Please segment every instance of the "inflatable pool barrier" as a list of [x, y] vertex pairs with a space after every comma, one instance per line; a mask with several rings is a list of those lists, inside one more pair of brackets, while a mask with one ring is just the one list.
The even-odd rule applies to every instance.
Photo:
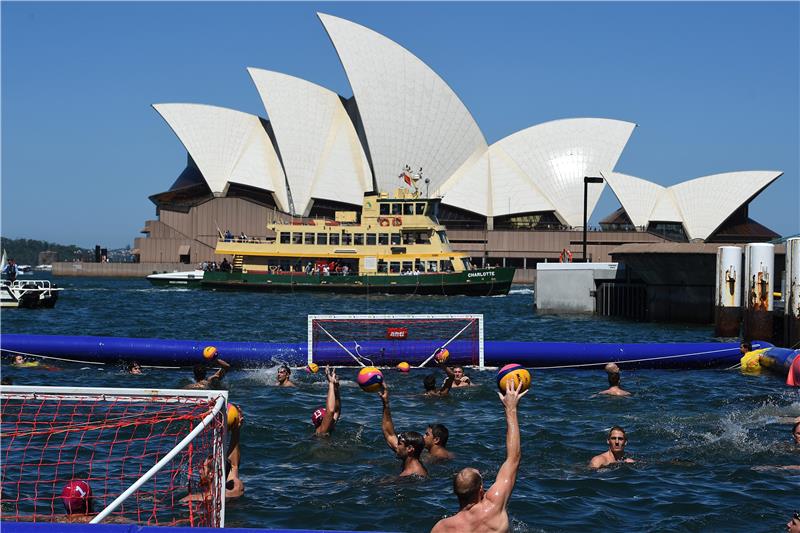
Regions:
[[[0, 337], [0, 351], [5, 355], [41, 356], [68, 361], [99, 364], [111, 364], [134, 361], [151, 366], [190, 366], [203, 362], [203, 349], [212, 345], [217, 348], [219, 356], [234, 367], [261, 367], [284, 363], [294, 366], [305, 366], [309, 360], [307, 343], [281, 343], [180, 340], [105, 337], [5, 334]], [[529, 368], [596, 368], [613, 361], [625, 368], [668, 368], [683, 369], [733, 366], [740, 362], [739, 343], [610, 343], [606, 344], [506, 341], [485, 341], [484, 346], [484, 366], [496, 367], [515, 362]], [[366, 365], [372, 363], [381, 366], [393, 366], [402, 361], [421, 362], [431, 355], [432, 342], [386, 340], [344, 344], [344, 349], [334, 342], [317, 344], [314, 354], [314, 362], [321, 365], [357, 365], [354, 359], [358, 354]], [[467, 341], [455, 341], [447, 345], [451, 365], [478, 365], [474, 344]], [[753, 349], [772, 348], [770, 343], [753, 341]], [[386, 354], [397, 350], [397, 342], [402, 342], [402, 356]]]

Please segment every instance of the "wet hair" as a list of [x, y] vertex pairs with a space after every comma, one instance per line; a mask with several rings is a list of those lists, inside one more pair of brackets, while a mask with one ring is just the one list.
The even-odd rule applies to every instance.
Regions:
[[141, 367], [138, 362], [134, 361], [128, 364], [128, 371], [130, 372], [135, 369], [141, 369]]
[[608, 381], [610, 386], [619, 386], [620, 382], [620, 373], [616, 372], [612, 372], [608, 373]]
[[482, 477], [476, 469], [472, 468], [464, 468], [455, 475], [453, 479], [453, 489], [459, 501], [460, 506], [462, 509], [466, 506], [473, 503], [477, 503], [483, 483]]
[[744, 347], [748, 353], [749, 352], [752, 351], [752, 343], [748, 341], [749, 342], [743, 342], [741, 343], [741, 347]]
[[423, 378], [423, 383], [426, 391], [432, 391], [436, 389], [436, 374], [429, 374]]
[[410, 431], [408, 432], [402, 432], [397, 435], [398, 441], [403, 441], [405, 444], [413, 447], [413, 453], [410, 455], [418, 460], [424, 448], [424, 439], [422, 435], [417, 432]]
[[447, 428], [442, 424], [430, 424], [428, 427], [430, 428], [433, 436], [439, 439], [440, 446], [446, 446], [449, 436], [449, 432]]
[[620, 426], [613, 426], [609, 431], [608, 435], [608, 439], [610, 439], [612, 434], [614, 431], [618, 431], [622, 432], [626, 442], [627, 440], [627, 435], [624, 429]]
[[195, 380], [199, 382], [200, 381], [205, 379], [206, 377], [206, 373], [205, 368], [201, 365], [198, 364], [193, 367], [193, 371]]
[[291, 375], [291, 370], [288, 366], [284, 364], [279, 367], [278, 371], [284, 371], [288, 374], [286, 375]]

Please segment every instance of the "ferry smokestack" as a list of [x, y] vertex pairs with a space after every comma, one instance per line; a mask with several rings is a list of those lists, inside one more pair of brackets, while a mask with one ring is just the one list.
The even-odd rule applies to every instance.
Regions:
[[791, 238], [786, 241], [785, 278], [784, 299], [785, 303], [784, 320], [785, 320], [784, 329], [787, 347], [797, 347], [800, 342], [800, 238]]
[[774, 245], [766, 243], [753, 243], [745, 245], [745, 306], [743, 325], [743, 336], [746, 341], [755, 339], [771, 341], [773, 336], [773, 294], [774, 272]]
[[737, 246], [720, 246], [717, 251], [715, 299], [715, 336], [722, 337], [739, 337], [742, 315], [741, 309], [742, 303], [742, 249]]

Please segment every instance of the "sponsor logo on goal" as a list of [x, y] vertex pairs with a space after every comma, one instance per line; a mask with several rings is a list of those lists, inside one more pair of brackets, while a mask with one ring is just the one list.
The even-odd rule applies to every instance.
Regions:
[[408, 338], [408, 328], [404, 327], [388, 327], [386, 335], [388, 339], [400, 340]]

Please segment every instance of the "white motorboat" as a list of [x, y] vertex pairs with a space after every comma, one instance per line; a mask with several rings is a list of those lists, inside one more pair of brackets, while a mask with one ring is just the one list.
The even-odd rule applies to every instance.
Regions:
[[204, 275], [204, 270], [195, 270], [193, 271], [186, 271], [180, 272], [176, 271], [167, 273], [155, 273], [147, 276], [148, 281], [157, 286], [178, 286], [199, 287]]
[[59, 293], [64, 289], [54, 285], [48, 280], [3, 280], [0, 283], [0, 305], [4, 308], [15, 308], [19, 307], [28, 308], [50, 308], [54, 307], [58, 299]]

